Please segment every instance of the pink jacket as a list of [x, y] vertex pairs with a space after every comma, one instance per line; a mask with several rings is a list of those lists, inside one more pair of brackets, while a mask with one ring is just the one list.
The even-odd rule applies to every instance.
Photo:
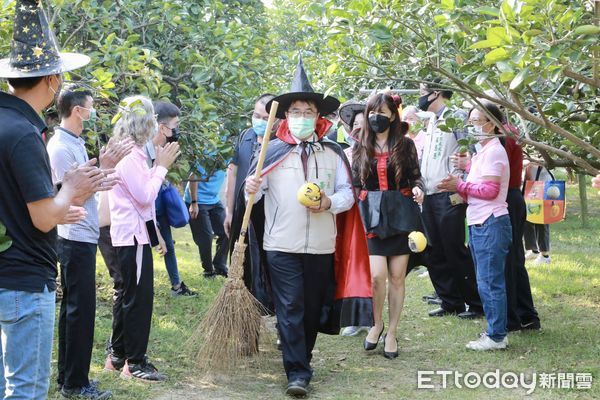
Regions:
[[121, 181], [109, 192], [109, 198], [111, 225], [110, 232], [113, 246], [135, 246], [134, 238], [140, 244], [149, 244], [145, 221], [152, 219], [156, 222], [155, 209], [155, 200], [168, 170], [161, 166], [156, 166], [150, 169], [147, 164], [147, 155], [141, 147], [135, 147], [132, 152], [120, 161], [116, 167], [116, 172]]

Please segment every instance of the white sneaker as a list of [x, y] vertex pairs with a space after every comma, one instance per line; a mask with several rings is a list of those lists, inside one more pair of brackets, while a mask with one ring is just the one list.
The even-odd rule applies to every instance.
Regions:
[[550, 264], [551, 262], [551, 258], [548, 254], [547, 258], [540, 253], [537, 257], [534, 262], [535, 265]]
[[527, 252], [525, 254], [525, 259], [528, 260], [532, 260], [536, 258], [539, 254], [540, 253], [536, 253], [531, 250], [527, 250]]
[[508, 340], [506, 335], [501, 342], [497, 342], [491, 339], [488, 335], [483, 333], [478, 340], [469, 342], [465, 347], [472, 350], [480, 351], [484, 351], [504, 349], [508, 346]]
[[369, 328], [368, 327], [356, 326], [349, 326], [344, 328], [343, 328], [341, 332], [341, 336], [349, 337], [356, 336], [362, 332], [368, 332]]

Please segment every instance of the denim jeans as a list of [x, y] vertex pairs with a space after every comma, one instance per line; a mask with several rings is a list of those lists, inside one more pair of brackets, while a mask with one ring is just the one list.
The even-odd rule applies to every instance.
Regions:
[[482, 225], [469, 225], [470, 245], [475, 266], [478, 291], [483, 304], [484, 313], [488, 323], [487, 333], [490, 338], [497, 342], [502, 341], [507, 334], [507, 303], [505, 273], [505, 262], [512, 240], [512, 230], [509, 215], [505, 215], [497, 217], [491, 215]]
[[166, 212], [162, 215], [157, 217], [160, 233], [166, 243], [167, 252], [164, 256], [164, 261], [170, 280], [172, 286], [176, 286], [181, 282], [179, 276], [177, 260], [171, 231]]
[[54, 329], [55, 309], [55, 292], [46, 288], [40, 293], [34, 293], [4, 289], [0, 289], [0, 325], [2, 349], [0, 356], [0, 397], [9, 400], [23, 399], [32, 400], [46, 398], [49, 386], [51, 354]]

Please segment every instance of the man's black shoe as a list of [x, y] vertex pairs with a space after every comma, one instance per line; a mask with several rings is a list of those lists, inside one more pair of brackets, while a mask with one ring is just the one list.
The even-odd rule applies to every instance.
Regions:
[[440, 297], [437, 295], [438, 294], [434, 292], [433, 294], [422, 296], [422, 300], [425, 302], [426, 302], [433, 299], [437, 299]]
[[521, 330], [540, 330], [541, 328], [541, 324], [539, 320], [535, 320], [525, 323], [521, 323]]
[[440, 317], [448, 315], [455, 315], [458, 313], [455, 311], [448, 311], [440, 307], [440, 308], [431, 311], [427, 314], [431, 317]]
[[478, 319], [483, 317], [484, 315], [483, 313], [474, 311], [465, 311], [463, 312], [458, 314], [458, 317], [462, 319]]
[[215, 269], [214, 275], [218, 275], [222, 276], [226, 278], [228, 277], [228, 272], [227, 270]]
[[431, 299], [427, 300], [427, 304], [434, 305], [440, 305], [442, 304], [442, 300], [439, 298], [434, 298], [436, 299]]
[[289, 382], [286, 391], [286, 395], [297, 397], [306, 396], [308, 393], [308, 381], [303, 379], [296, 379]]

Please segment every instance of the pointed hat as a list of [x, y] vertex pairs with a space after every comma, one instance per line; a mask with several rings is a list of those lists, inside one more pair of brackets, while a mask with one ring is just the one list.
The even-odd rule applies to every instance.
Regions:
[[285, 113], [289, 108], [292, 102], [298, 100], [311, 100], [316, 102], [319, 114], [323, 116], [327, 115], [337, 110], [340, 104], [336, 98], [319, 93], [315, 93], [308, 79], [301, 56], [300, 56], [293, 79], [290, 92], [276, 97], [266, 104], [266, 109], [269, 113], [273, 101], [279, 102], [277, 117], [282, 119], [286, 118]]
[[90, 62], [90, 57], [81, 54], [71, 53], [60, 53], [58, 47], [55, 36], [50, 28], [41, 0], [16, 0], [14, 26], [10, 57], [0, 60], [0, 78], [23, 78], [47, 76], [69, 71], [82, 67]]
[[365, 112], [366, 105], [365, 103], [351, 100], [342, 105], [339, 110], [339, 116], [342, 121], [347, 125], [351, 127], [353, 121], [356, 115]]

